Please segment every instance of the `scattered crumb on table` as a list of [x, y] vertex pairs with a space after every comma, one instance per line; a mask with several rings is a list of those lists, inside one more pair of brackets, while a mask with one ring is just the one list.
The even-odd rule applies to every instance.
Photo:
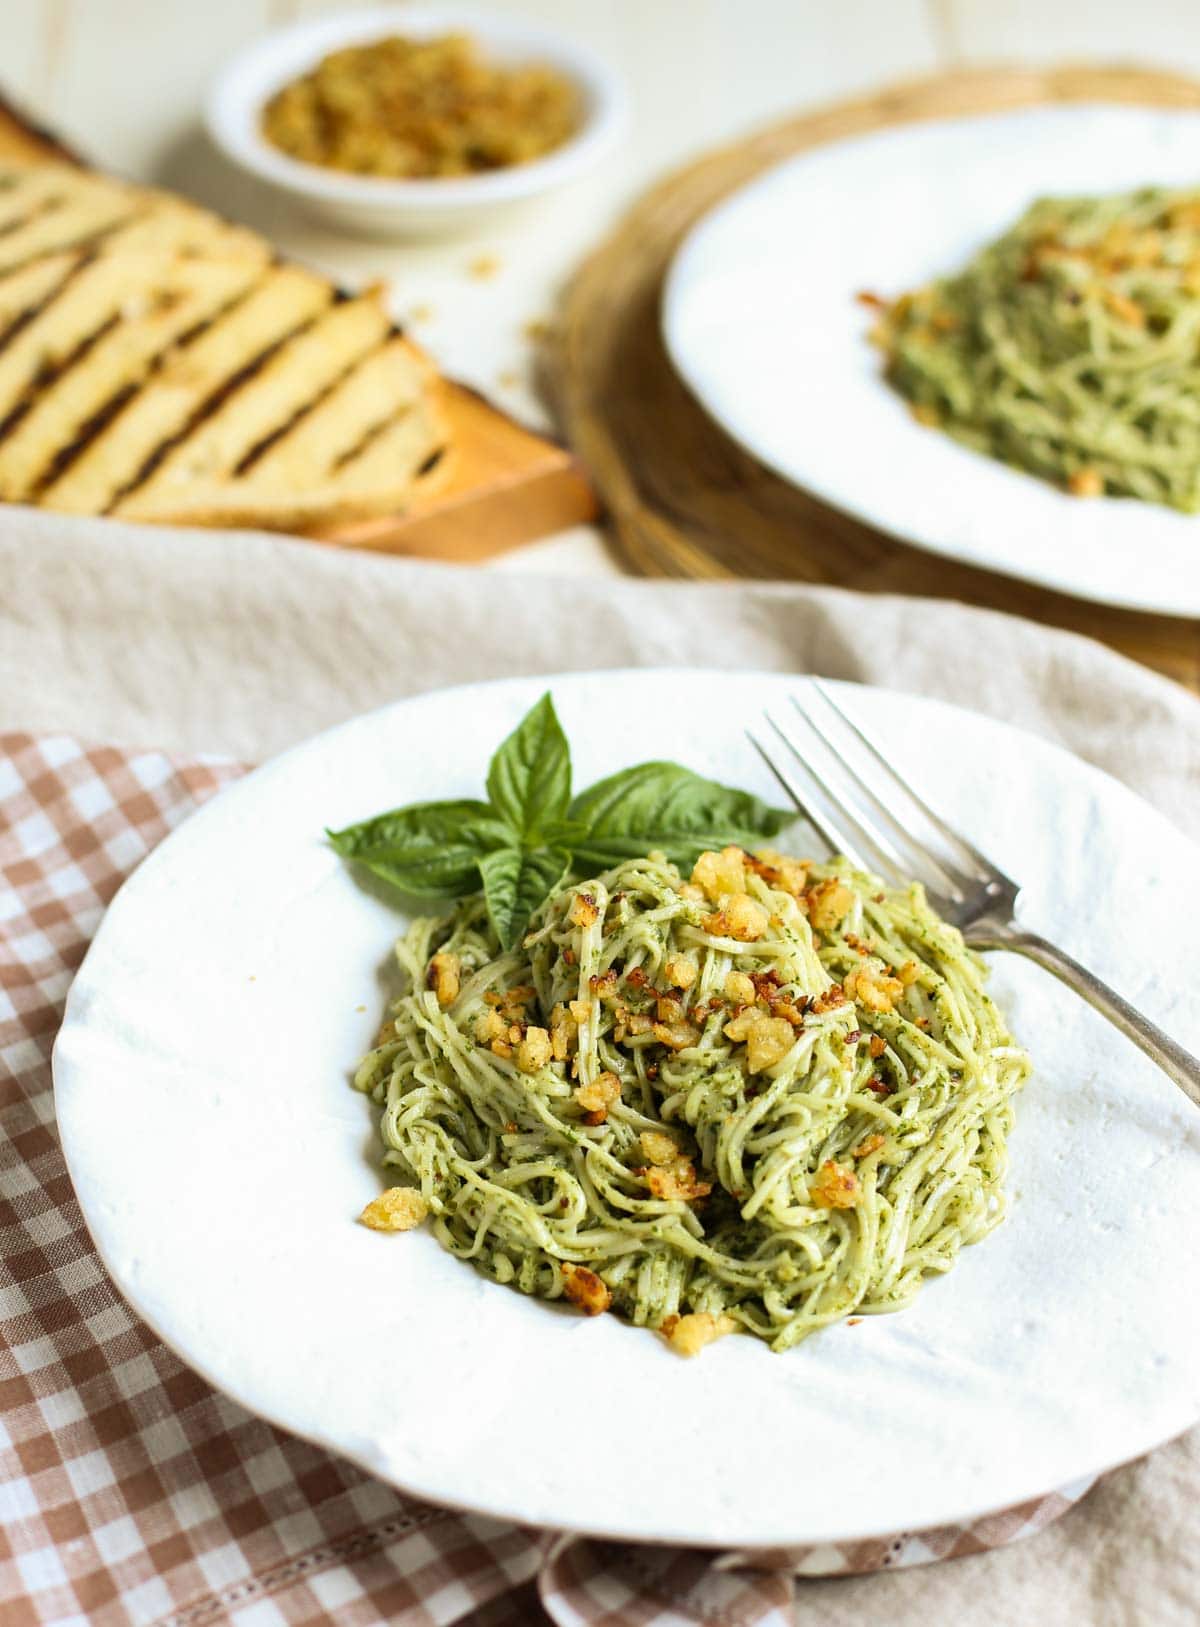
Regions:
[[468, 272], [471, 277], [480, 280], [485, 280], [495, 276], [501, 268], [502, 263], [498, 256], [491, 254], [482, 254], [474, 258], [468, 265]]

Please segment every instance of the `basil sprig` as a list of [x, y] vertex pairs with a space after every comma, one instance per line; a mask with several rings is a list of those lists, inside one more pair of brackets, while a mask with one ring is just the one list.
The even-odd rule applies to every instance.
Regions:
[[570, 870], [596, 871], [658, 849], [682, 868], [690, 868], [702, 851], [731, 844], [750, 847], [794, 820], [792, 811], [773, 809], [749, 793], [715, 783], [673, 762], [648, 762], [612, 775], [571, 799], [571, 753], [549, 693], [545, 693], [493, 755], [486, 779], [488, 802], [469, 799], [412, 804], [327, 835], [338, 853], [414, 897], [461, 897], [482, 887], [493, 927], [506, 950], [518, 944], [530, 918]]

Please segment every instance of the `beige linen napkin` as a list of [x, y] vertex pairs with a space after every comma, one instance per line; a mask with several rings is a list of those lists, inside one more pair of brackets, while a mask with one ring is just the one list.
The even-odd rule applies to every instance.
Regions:
[[[67, 731], [92, 739], [257, 759], [366, 707], [444, 684], [512, 674], [627, 665], [687, 664], [818, 672], [946, 698], [1019, 724], [1066, 746], [1120, 778], [1194, 835], [1200, 828], [1200, 703], [1179, 688], [1087, 640], [959, 605], [769, 584], [674, 585], [490, 574], [338, 552], [262, 535], [159, 532], [12, 510], [0, 525], [0, 728]], [[1182, 1627], [1196, 1620], [1200, 1563], [1191, 1532], [1200, 1498], [1200, 1430], [1110, 1477], [1080, 1505], [1038, 1537], [985, 1555], [912, 1571], [799, 1584], [796, 1619], [838, 1627], [871, 1616], [902, 1627], [954, 1620], [964, 1627], [1020, 1620]]]

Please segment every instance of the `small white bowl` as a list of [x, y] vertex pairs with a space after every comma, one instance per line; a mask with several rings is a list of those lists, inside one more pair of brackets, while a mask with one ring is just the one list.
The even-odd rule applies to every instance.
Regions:
[[[236, 164], [302, 201], [311, 211], [337, 226], [371, 234], [435, 236], [479, 228], [590, 171], [619, 142], [628, 121], [623, 82], [591, 49], [532, 25], [469, 8], [451, 5], [383, 7], [329, 14], [269, 33], [237, 55], [221, 73], [208, 98], [205, 112], [208, 131], [219, 149]], [[578, 87], [583, 110], [577, 133], [541, 159], [462, 178], [398, 180], [356, 175], [295, 160], [267, 142], [260, 132], [261, 112], [269, 97], [338, 48], [395, 34], [420, 38], [461, 31], [475, 39], [488, 59], [500, 62], [539, 62], [558, 70]]]

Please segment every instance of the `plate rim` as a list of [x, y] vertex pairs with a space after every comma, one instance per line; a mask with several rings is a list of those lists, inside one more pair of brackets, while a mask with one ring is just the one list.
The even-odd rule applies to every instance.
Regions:
[[[67, 1077], [82, 1070], [60, 1054], [60, 1043], [70, 1022], [78, 984], [115, 908], [126, 894], [135, 897], [158, 868], [164, 850], [219, 803], [226, 804], [248, 786], [280, 771], [288, 762], [331, 738], [434, 697], [509, 689], [519, 691], [542, 685], [550, 689], [562, 681], [620, 678], [722, 677], [721, 669], [673, 666], [584, 669], [465, 682], [386, 702], [309, 736], [256, 766], [206, 800], [166, 835], [129, 875], [110, 902], [74, 976], [51, 1054], [56, 1127], [71, 1183], [88, 1234], [112, 1286], [128, 1307], [181, 1362], [249, 1415], [347, 1461], [401, 1493], [460, 1513], [521, 1526], [530, 1521], [491, 1501], [473, 1501], [445, 1491], [440, 1483], [432, 1491], [415, 1473], [402, 1478], [365, 1447], [347, 1446], [327, 1428], [300, 1426], [271, 1405], [247, 1400], [171, 1331], [164, 1329], [143, 1296], [115, 1270], [113, 1257], [77, 1184], [71, 1133], [60, 1114], [60, 1081], [73, 1090]], [[944, 699], [851, 680], [824, 680], [831, 688], [912, 701], [964, 719], [982, 719], [1018, 740], [1031, 738], [1052, 755], [1067, 757], [1082, 776], [1098, 779], [1170, 829], [1182, 844], [1197, 846], [1170, 819], [1119, 779], [1051, 740], [1009, 722]], [[1078, 1466], [1067, 1484], [1034, 1486], [999, 1504], [987, 1500], [905, 1531], [907, 1536], [976, 1522], [1103, 1475], [1160, 1448], [1200, 1422], [1200, 1406], [1193, 1406], [1187, 1418], [1117, 1462], [1104, 1452]], [[565, 1520], [543, 1527], [576, 1536], [631, 1543], [699, 1548], [723, 1545], [717, 1537], [674, 1530], [656, 1534], [615, 1524], [609, 1527]], [[867, 1525], [836, 1536], [771, 1536], [754, 1543], [732, 1538], [725, 1546], [748, 1552], [874, 1541], [900, 1534], [893, 1525]], [[738, 677], [803, 682], [810, 673], [738, 669]]]
[[[761, 444], [725, 411], [682, 336], [686, 288], [709, 236], [755, 192], [777, 182], [779, 175], [835, 153], [881, 145], [886, 138], [912, 137], [1019, 121], [1046, 113], [1070, 116], [1100, 111], [1188, 119], [1200, 126], [1200, 108], [1177, 108], [1091, 97], [1071, 102], [1040, 101], [1024, 107], [921, 118], [818, 142], [774, 162], [725, 194], [694, 221], [674, 249], [662, 281], [657, 324], [670, 364], [709, 420], [745, 452], [784, 481], [835, 512], [905, 546], [1079, 602], [1185, 621], [1200, 620], [1200, 515], [1177, 517], [1196, 521], [1197, 584], [1182, 603], [1168, 601], [1166, 590], [1158, 593], [1138, 591], [1139, 576], [1131, 574], [1132, 592], [1082, 584], [1066, 573], [1043, 571], [1005, 559], [1003, 548], [986, 547], [965, 555], [954, 539], [935, 539], [917, 525], [898, 523], [870, 501], [852, 501], [809, 479], [801, 479], [775, 452]], [[1132, 509], [1157, 511], [1164, 506], [1114, 498]], [[958, 451], [1005, 469], [1004, 463], [960, 446]], [[1010, 472], [1034, 483], [1038, 478], [1015, 468]], [[1047, 530], [1053, 527], [1053, 514], [1047, 513]]]

